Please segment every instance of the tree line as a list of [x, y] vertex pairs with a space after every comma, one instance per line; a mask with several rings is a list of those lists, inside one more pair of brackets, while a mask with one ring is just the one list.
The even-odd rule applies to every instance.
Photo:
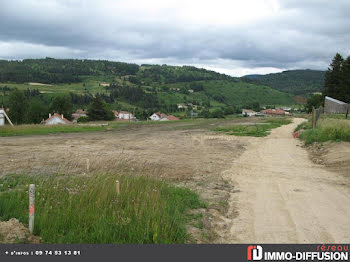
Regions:
[[325, 74], [324, 79], [324, 87], [322, 95], [318, 94], [312, 95], [308, 98], [306, 106], [306, 111], [310, 113], [313, 107], [317, 108], [324, 104], [324, 97], [327, 96], [340, 100], [347, 103], [350, 103], [350, 55], [345, 60], [338, 52], [332, 60]]
[[333, 59], [325, 75], [325, 88], [323, 94], [345, 102], [350, 104], [350, 55], [345, 60], [338, 52]]
[[133, 64], [100, 60], [63, 59], [44, 58], [46, 59], [26, 59], [22, 61], [14, 61], [0, 60], [0, 82], [12, 82], [16, 83], [37, 82], [49, 84], [82, 82], [82, 76], [91, 76], [112, 75], [116, 76], [135, 75], [139, 70], [139, 65]]

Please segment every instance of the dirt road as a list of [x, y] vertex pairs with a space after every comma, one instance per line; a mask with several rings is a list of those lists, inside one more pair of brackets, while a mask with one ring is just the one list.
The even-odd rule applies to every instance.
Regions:
[[271, 135], [263, 139], [257, 138], [245, 138], [249, 144], [245, 152], [234, 161], [232, 168], [224, 172], [224, 176], [235, 189], [237, 193], [232, 193], [229, 202], [229, 211], [223, 222], [226, 226], [219, 227], [217, 233], [221, 236], [218, 240], [219, 243], [313, 243], [350, 242], [350, 195], [348, 178], [326, 170], [319, 165], [314, 164], [309, 158], [306, 150], [301, 147], [301, 142], [292, 138], [292, 131], [304, 119], [294, 119], [294, 124], [283, 126], [272, 131]]

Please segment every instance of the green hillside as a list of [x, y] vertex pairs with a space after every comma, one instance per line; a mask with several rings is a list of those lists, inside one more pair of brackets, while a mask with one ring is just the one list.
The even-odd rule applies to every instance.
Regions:
[[[78, 108], [87, 108], [96, 94], [100, 95], [111, 109], [136, 111], [140, 117], [144, 117], [156, 111], [160, 111], [180, 116], [188, 116], [188, 112], [193, 110], [200, 114], [206, 111], [212, 112], [219, 109], [228, 112], [237, 112], [244, 107], [250, 108], [252, 104], [267, 105], [291, 105], [296, 103], [290, 95], [260, 84], [246, 82], [239, 78], [232, 77], [209, 70], [188, 66], [148, 65], [140, 65], [117, 62], [94, 60], [81, 60], [45, 58], [47, 59], [31, 59], [20, 61], [0, 61], [0, 103], [7, 105], [9, 95], [16, 89], [23, 90], [28, 100], [38, 99], [48, 106], [56, 96], [66, 94], [70, 95], [74, 110]], [[178, 104], [185, 105], [185, 108], [178, 108]]]
[[242, 77], [242, 80], [251, 83], [260, 84], [268, 86], [283, 92], [287, 92], [296, 95], [301, 95], [313, 93], [322, 91], [324, 84], [324, 71], [310, 70], [292, 70], [279, 73], [275, 73], [264, 75], [249, 75]]

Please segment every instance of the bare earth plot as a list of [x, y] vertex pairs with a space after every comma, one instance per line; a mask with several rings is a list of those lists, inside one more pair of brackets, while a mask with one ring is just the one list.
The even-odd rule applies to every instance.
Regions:
[[168, 180], [176, 185], [189, 187], [199, 193], [208, 203], [208, 208], [198, 211], [204, 213], [203, 219], [204, 229], [196, 227], [188, 227], [189, 231], [197, 242], [213, 242], [217, 237], [212, 230], [216, 217], [225, 214], [229, 195], [233, 188], [222, 177], [222, 172], [232, 166], [232, 161], [244, 151], [244, 141], [237, 137], [218, 135], [209, 130], [220, 124], [230, 124], [234, 122], [255, 121], [251, 119], [238, 119], [234, 120], [205, 121], [203, 125], [196, 122], [185, 123], [181, 122], [158, 125], [137, 125], [124, 129], [90, 133], [74, 133], [9, 137], [0, 137], [0, 176], [27, 173], [35, 175], [40, 174], [62, 173], [75, 175], [86, 172], [86, 159], [89, 158], [90, 172], [97, 175], [101, 172], [113, 172], [149, 175]]
[[208, 209], [198, 210], [203, 213], [203, 229], [189, 226], [188, 230], [197, 242], [224, 243], [277, 243], [350, 242], [350, 177], [315, 163], [310, 159], [307, 151], [298, 140], [292, 138], [292, 131], [303, 119], [295, 119], [293, 124], [277, 128], [267, 137], [262, 138], [229, 136], [211, 132], [210, 129], [219, 125], [245, 121], [256, 121], [251, 119], [238, 119], [221, 122], [207, 122], [203, 125], [197, 125], [181, 123], [160, 125], [144, 125], [134, 126], [126, 129], [92, 133], [81, 133], [9, 137], [0, 137], [0, 176], [16, 173], [59, 173], [80, 174], [86, 171], [86, 157], [90, 162], [90, 172], [98, 174], [100, 172], [132, 172], [161, 177], [178, 185], [190, 187], [208, 201]]
[[226, 243], [246, 243], [250, 242], [265, 243], [314, 243], [318, 242], [329, 243], [348, 243], [350, 239], [350, 202], [349, 177], [329, 171], [319, 165], [314, 164], [309, 158], [306, 150], [300, 146], [301, 142], [292, 138], [291, 134], [295, 127], [304, 119], [295, 119], [293, 124], [283, 126], [272, 131], [271, 135], [263, 139], [253, 138], [249, 139], [250, 144], [242, 155], [234, 161], [232, 168], [226, 171], [224, 177], [240, 192], [231, 194], [229, 211], [226, 218], [222, 223], [228, 225], [227, 229], [222, 229], [217, 233], [222, 236], [217, 242]]

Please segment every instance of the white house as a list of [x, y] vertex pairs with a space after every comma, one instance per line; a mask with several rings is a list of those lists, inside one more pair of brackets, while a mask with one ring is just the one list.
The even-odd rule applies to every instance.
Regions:
[[248, 117], [254, 116], [258, 113], [252, 110], [246, 109], [242, 109], [242, 115], [245, 116], [250, 116]]
[[150, 117], [150, 120], [154, 121], [158, 121], [161, 120], [161, 115], [158, 111], [157, 113], [153, 113]]
[[64, 124], [72, 124], [72, 122], [68, 120], [65, 118], [64, 118], [63, 114], [61, 115], [57, 113], [56, 113], [53, 115], [49, 114], [49, 118], [44, 121], [45, 124], [47, 125]]
[[119, 119], [130, 120], [134, 119], [134, 115], [132, 113], [125, 111], [120, 111], [118, 115], [118, 117]]
[[168, 115], [158, 112], [155, 113], [150, 116], [151, 121], [152, 120], [153, 121], [169, 121], [178, 120], [180, 119], [172, 115]]

